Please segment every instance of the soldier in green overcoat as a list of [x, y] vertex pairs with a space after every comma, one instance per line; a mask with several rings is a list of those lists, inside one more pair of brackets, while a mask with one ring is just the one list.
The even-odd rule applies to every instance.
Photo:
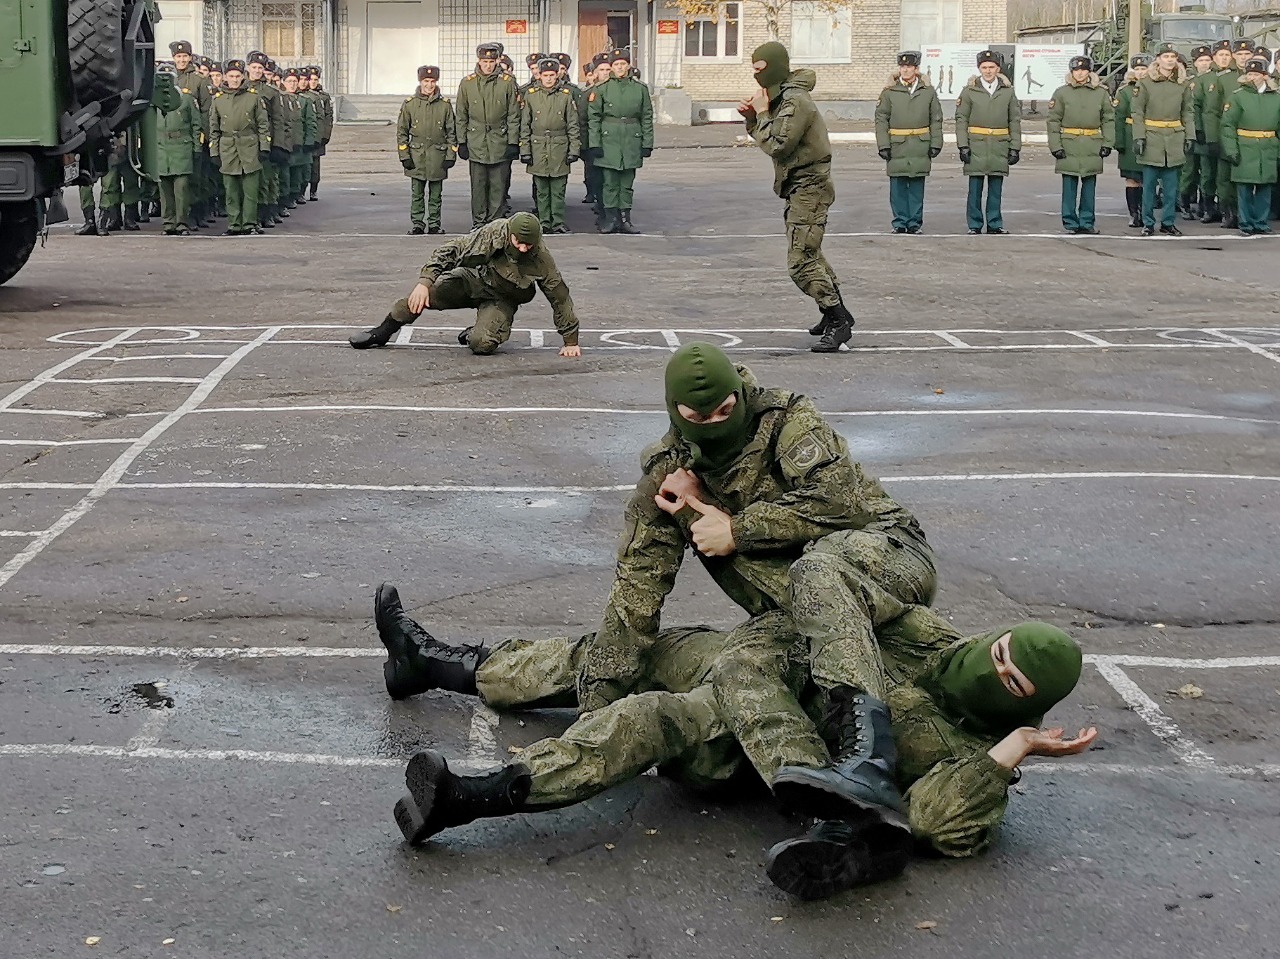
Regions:
[[582, 132], [585, 194], [582, 202], [591, 204], [598, 220], [603, 218], [603, 170], [595, 166], [593, 158], [595, 144], [590, 142], [589, 99], [592, 90], [606, 82], [612, 76], [607, 52], [595, 55], [589, 65], [583, 65], [586, 72], [586, 82], [583, 89], [584, 103], [580, 118]]
[[1228, 96], [1222, 116], [1221, 141], [1223, 158], [1231, 167], [1231, 175], [1237, 189], [1237, 203], [1240, 231], [1246, 236], [1272, 233], [1269, 223], [1273, 185], [1277, 182], [1280, 163], [1280, 86], [1270, 75], [1270, 64], [1266, 59], [1257, 58], [1247, 61], [1244, 76], [1239, 79], [1238, 88]]
[[397, 146], [400, 162], [411, 182], [411, 226], [409, 235], [433, 234], [444, 234], [441, 223], [442, 185], [457, 158], [457, 140], [453, 107], [439, 92], [440, 67], [434, 66], [420, 66], [417, 71], [419, 88], [413, 97], [407, 98], [400, 109], [397, 122]]
[[158, 72], [156, 92], [152, 99], [152, 107], [157, 112], [156, 133], [158, 140], [158, 163], [159, 191], [164, 234], [169, 235], [190, 235], [190, 185], [202, 151], [204, 136], [204, 120], [194, 97], [173, 86], [162, 91]]
[[[193, 97], [201, 114], [203, 129], [207, 141], [209, 114], [212, 102], [213, 92], [207, 76], [201, 73], [194, 57], [191, 42], [184, 40], [172, 42], [169, 46], [176, 70], [176, 85], [179, 91]], [[191, 205], [190, 226], [198, 228], [213, 220], [214, 196], [210, 188], [210, 172], [212, 164], [208, 156], [208, 147], [206, 142], [200, 145], [200, 156], [192, 173], [188, 190]]]
[[257, 201], [262, 163], [267, 158], [272, 144], [267, 113], [260, 97], [248, 91], [245, 85], [245, 62], [234, 58], [225, 64], [224, 89], [215, 95], [210, 114], [210, 154], [218, 163], [223, 180], [228, 213], [228, 226], [224, 235], [237, 236], [263, 233], [257, 221]]
[[1113, 102], [1115, 114], [1115, 146], [1117, 153], [1119, 174], [1125, 181], [1126, 204], [1130, 215], [1129, 228], [1142, 228], [1141, 204], [1142, 200], [1142, 170], [1133, 149], [1132, 124], [1132, 101], [1137, 82], [1148, 74], [1151, 57], [1146, 54], [1138, 54], [1131, 58], [1130, 66]]
[[1208, 44], [1194, 46], [1189, 57], [1193, 67], [1187, 83], [1191, 90], [1193, 109], [1196, 119], [1196, 133], [1192, 148], [1179, 172], [1178, 206], [1185, 221], [1198, 220], [1206, 205], [1200, 190], [1202, 175], [1202, 158], [1208, 155], [1208, 146], [1200, 115], [1195, 109], [1196, 100], [1204, 86], [1215, 81], [1214, 72], [1213, 50]]
[[455, 103], [459, 158], [469, 162], [473, 230], [500, 217], [509, 178], [510, 162], [519, 155], [519, 108], [516, 83], [511, 75], [497, 68], [502, 45], [488, 43], [477, 46], [477, 69], [460, 82]]
[[1229, 165], [1221, 163], [1220, 125], [1226, 96], [1234, 91], [1239, 75], [1231, 50], [1231, 41], [1222, 40], [1213, 47], [1212, 66], [1206, 76], [1198, 78], [1193, 89], [1193, 109], [1195, 116], [1197, 138], [1196, 149], [1200, 170], [1199, 188], [1202, 200], [1201, 223], [1221, 223], [1226, 210], [1235, 211], [1234, 190], [1230, 182]]
[[298, 126], [294, 132], [294, 147], [290, 160], [290, 171], [287, 196], [292, 205], [306, 204], [305, 193], [310, 175], [312, 155], [317, 143], [317, 121], [314, 102], [308, 91], [304, 93], [301, 88], [301, 73], [298, 67], [286, 68], [284, 79], [285, 93], [296, 98], [298, 110], [297, 117]]
[[[959, 97], [955, 116], [957, 145], [964, 172], [968, 179], [967, 223], [970, 234], [980, 234], [985, 224], [987, 234], [1004, 234], [1001, 203], [1003, 182], [1011, 167], [1019, 161], [1021, 152], [1020, 103], [1009, 80], [1001, 71], [1003, 63], [1000, 54], [986, 49], [977, 55], [979, 73], [966, 84]], [[983, 202], [984, 186], [986, 191], [985, 210]]]
[[[561, 80], [570, 91], [578, 111], [580, 138], [580, 161], [583, 166], [583, 185], [589, 191], [589, 158], [586, 154], [588, 146], [587, 139], [588, 118], [587, 113], [587, 91], [580, 85], [573, 82], [572, 57], [566, 53], [555, 54], [561, 65]], [[586, 63], [584, 70], [590, 65]]]
[[895, 234], [919, 233], [922, 228], [925, 181], [931, 170], [931, 161], [941, 153], [943, 142], [942, 112], [935, 88], [918, 72], [922, 54], [918, 51], [903, 51], [897, 55], [897, 74], [880, 94], [875, 112], [876, 138], [879, 156], [886, 162], [890, 183], [889, 199], [893, 217], [892, 224]]
[[1160, 233], [1174, 237], [1183, 235], [1176, 225], [1176, 195], [1179, 169], [1194, 148], [1195, 130], [1191, 90], [1174, 44], [1166, 42], [1159, 45], [1156, 60], [1145, 77], [1136, 82], [1132, 107], [1134, 152], [1143, 171], [1142, 208], [1144, 236], [1153, 236], [1156, 231], [1154, 212], [1158, 192], [1163, 198]]
[[539, 82], [523, 91], [520, 132], [520, 156], [534, 180], [536, 212], [544, 233], [564, 234], [570, 232], [565, 222], [565, 193], [571, 164], [577, 161], [582, 151], [578, 106], [568, 85], [561, 79], [561, 65], [558, 59], [546, 56], [539, 63]]
[[1054, 170], [1062, 176], [1061, 216], [1064, 230], [1069, 233], [1089, 235], [1100, 233], [1096, 227], [1095, 204], [1097, 176], [1103, 171], [1105, 159], [1112, 151], [1115, 140], [1114, 110], [1111, 98], [1094, 73], [1092, 60], [1084, 55], [1071, 58], [1067, 84], [1058, 88], [1051, 99], [1047, 127], [1049, 149], [1056, 162]]
[[654, 143], [653, 110], [648, 86], [630, 75], [631, 55], [626, 50], [615, 49], [609, 55], [611, 74], [608, 80], [592, 88], [588, 96], [588, 124], [593, 163], [602, 173], [602, 214], [596, 226], [600, 233], [640, 234], [631, 221], [635, 173], [652, 154]]
[[269, 157], [260, 174], [258, 204], [259, 225], [265, 229], [274, 229], [276, 225], [283, 222], [279, 204], [282, 166], [287, 170], [288, 156], [286, 146], [290, 139], [285, 129], [285, 109], [280, 90], [265, 78], [265, 69], [269, 59], [264, 52], [254, 50], [246, 56], [247, 74], [246, 87], [262, 100], [267, 113], [272, 143]]
[[318, 200], [317, 196], [321, 173], [321, 157], [327, 154], [327, 145], [332, 136], [335, 120], [333, 97], [321, 86], [321, 67], [312, 65], [307, 68], [307, 80], [309, 87], [317, 101], [318, 141], [313, 157], [309, 180], [310, 194], [309, 198], [312, 203]]

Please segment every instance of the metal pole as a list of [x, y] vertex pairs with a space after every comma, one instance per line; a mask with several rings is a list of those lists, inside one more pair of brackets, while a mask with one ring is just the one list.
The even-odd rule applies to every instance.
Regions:
[[1128, 53], [1126, 61], [1138, 54], [1144, 52], [1142, 48], [1143, 26], [1143, 5], [1142, 0], [1129, 0], [1129, 12]]

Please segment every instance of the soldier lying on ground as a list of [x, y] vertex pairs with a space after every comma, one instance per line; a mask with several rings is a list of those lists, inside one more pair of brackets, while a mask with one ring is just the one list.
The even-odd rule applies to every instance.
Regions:
[[521, 212], [507, 219], [497, 220], [437, 248], [420, 272], [420, 280], [408, 296], [397, 301], [380, 325], [348, 339], [356, 350], [385, 346], [402, 326], [413, 323], [424, 310], [476, 309], [476, 322], [458, 335], [458, 342], [478, 355], [490, 355], [509, 338], [515, 314], [520, 306], [533, 300], [535, 286], [544, 293], [553, 308], [553, 320], [564, 341], [560, 356], [579, 358], [578, 323], [569, 291], [543, 239], [539, 221], [533, 214]]
[[[814, 715], [834, 749], [864, 764], [876, 762], [864, 733], [887, 741], [880, 753], [898, 754], [897, 777], [907, 796], [909, 832], [877, 819], [819, 821], [806, 835], [776, 844], [768, 854], [766, 872], [777, 886], [804, 899], [824, 898], [857, 884], [892, 878], [904, 869], [914, 842], [935, 854], [966, 858], [987, 849], [1005, 810], [1018, 765], [1029, 755], [1058, 756], [1083, 752], [1098, 735], [1092, 728], [1064, 740], [1061, 729], [1039, 729], [1044, 714], [1074, 688], [1081, 671], [1081, 653], [1074, 641], [1052, 625], [1030, 622], [965, 639], [927, 607], [915, 606], [877, 632], [894, 727], [868, 730], [820, 713], [823, 698], [809, 682], [807, 644], [781, 610], [757, 616], [728, 633], [701, 626], [664, 630], [646, 651], [641, 678], [632, 693], [579, 717], [564, 733], [518, 750], [508, 765], [486, 772], [459, 774], [434, 749], [416, 753], [405, 770], [409, 794], [395, 804], [395, 818], [407, 842], [417, 845], [443, 830], [482, 818], [549, 810], [580, 802], [653, 768], [697, 789], [724, 785], [750, 768], [717, 702], [711, 678], [724, 651], [754, 634], [767, 633], [773, 645], [788, 645], [786, 682]], [[404, 612], [396, 589], [385, 583], [377, 592], [374, 619], [389, 656], [383, 670], [388, 693], [397, 700], [436, 688], [476, 696], [494, 709], [509, 710], [577, 706], [576, 681], [596, 637], [508, 640], [491, 647], [441, 644]]]

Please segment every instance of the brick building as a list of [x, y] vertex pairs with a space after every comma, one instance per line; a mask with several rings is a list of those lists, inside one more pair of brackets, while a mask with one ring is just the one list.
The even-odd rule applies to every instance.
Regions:
[[[217, 57], [243, 56], [250, 48], [264, 49], [283, 65], [318, 63], [325, 67], [326, 88], [344, 98], [347, 115], [373, 116], [393, 107], [414, 88], [414, 69], [423, 62], [441, 65], [444, 92], [452, 93], [459, 79], [472, 69], [476, 44], [498, 39], [522, 68], [524, 55], [537, 50], [569, 51], [579, 63], [598, 51], [615, 46], [629, 47], [650, 86], [681, 104], [686, 95], [695, 118], [718, 119], [751, 87], [750, 52], [769, 36], [765, 7], [757, 0], [721, 2], [717, 17], [687, 19], [663, 0], [233, 0], [162, 0], [158, 40], [191, 39], [198, 49]], [[896, 50], [942, 43], [995, 43], [1007, 40], [1007, 0], [856, 0], [836, 14], [805, 0], [794, 0], [776, 4], [778, 36], [791, 50], [793, 64], [812, 67], [820, 76], [816, 96], [830, 113], [864, 116], [890, 74]]]

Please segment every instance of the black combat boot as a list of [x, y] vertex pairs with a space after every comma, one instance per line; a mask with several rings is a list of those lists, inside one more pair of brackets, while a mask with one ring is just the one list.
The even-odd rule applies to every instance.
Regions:
[[631, 221], [630, 213], [630, 209], [620, 210], [617, 226], [616, 232], [632, 235], [640, 235], [642, 231], [634, 227]]
[[619, 211], [611, 208], [604, 208], [603, 212], [597, 222], [597, 229], [600, 234], [611, 234], [620, 232], [619, 227]]
[[95, 211], [93, 207], [82, 208], [82, 212], [84, 219], [84, 225], [75, 231], [75, 235], [82, 236], [92, 236], [99, 235], [99, 230], [97, 222], [95, 218]]
[[136, 215], [136, 206], [132, 204], [125, 204], [123, 207], [123, 229], [130, 231], [140, 231], [140, 227]]
[[834, 353], [839, 351], [841, 345], [848, 343], [852, 335], [852, 330], [855, 320], [842, 301], [827, 311], [827, 326], [818, 343], [811, 347], [811, 352], [822, 353]]
[[136, 205], [136, 220], [140, 223], [147, 223], [151, 221], [150, 208], [150, 203], [143, 201]]
[[469, 339], [474, 327], [472, 326], [464, 329], [457, 336], [457, 341], [460, 346], [469, 347]]
[[423, 226], [415, 223], [407, 232], [407, 235], [415, 236], [424, 234], [425, 230]]
[[1183, 198], [1182, 214], [1184, 221], [1193, 221], [1199, 218], [1199, 209], [1197, 203], [1198, 193], [1194, 191]]
[[1161, 234], [1175, 237], [1179, 237], [1183, 236], [1183, 232], [1175, 225], [1162, 226], [1158, 229]]
[[1203, 209], [1203, 213], [1201, 217], [1201, 222], [1205, 224], [1216, 223], [1221, 222], [1222, 214], [1216, 199], [1208, 199], [1204, 202]]
[[365, 349], [385, 346], [402, 326], [388, 314], [377, 327], [349, 337], [349, 342], [354, 349]]
[[803, 900], [825, 899], [856, 886], [894, 878], [903, 872], [910, 858], [912, 842], [910, 835], [897, 828], [878, 823], [858, 827], [842, 821], [818, 821], [804, 836], [780, 842], [770, 849], [766, 859], [766, 873], [775, 886]]
[[119, 204], [110, 208], [103, 208], [101, 214], [99, 226], [101, 232], [105, 234], [113, 230], [118, 231], [122, 229], [121, 210]]
[[278, 225], [282, 224], [284, 222], [278, 202], [270, 206], [271, 217], [274, 223]]
[[1223, 210], [1220, 228], [1227, 229], [1238, 229], [1238, 216], [1236, 211], [1229, 208]]
[[394, 699], [400, 700], [433, 689], [441, 689], [473, 696], [477, 695], [476, 671], [488, 656], [488, 651], [481, 645], [451, 646], [435, 640], [424, 628], [405, 613], [396, 588], [384, 582], [377, 590], [375, 601], [375, 621], [381, 641], [388, 651], [388, 659], [384, 665], [384, 677], [388, 693]]
[[1143, 224], [1141, 216], [1141, 207], [1142, 191], [1140, 187], [1126, 187], [1125, 191], [1127, 207], [1130, 214], [1129, 228], [1141, 228]]
[[877, 820], [908, 831], [903, 801], [894, 779], [897, 758], [887, 705], [860, 689], [844, 686], [830, 691], [825, 725], [834, 735], [833, 766], [828, 768], [783, 766], [774, 775], [771, 788], [781, 803], [815, 818], [860, 822]]
[[157, 201], [150, 201], [148, 208], [148, 215], [152, 218], [157, 218], [162, 216], [161, 204]]
[[826, 333], [829, 328], [831, 321], [831, 316], [828, 309], [821, 309], [821, 317], [817, 323], [808, 330], [809, 335], [821, 337]]
[[405, 775], [409, 793], [394, 804], [394, 817], [406, 841], [412, 845], [419, 845], [444, 829], [467, 824], [477, 819], [510, 815], [523, 811], [531, 786], [531, 771], [523, 764], [513, 764], [482, 773], [461, 776], [450, 770], [443, 755], [433, 749], [416, 752], [408, 763]]
[[845, 322], [851, 327], [855, 324], [855, 319], [845, 306], [842, 297], [837, 291], [838, 301], [834, 306], [821, 309], [822, 317], [819, 322], [809, 329], [809, 335], [822, 337], [834, 325]]

